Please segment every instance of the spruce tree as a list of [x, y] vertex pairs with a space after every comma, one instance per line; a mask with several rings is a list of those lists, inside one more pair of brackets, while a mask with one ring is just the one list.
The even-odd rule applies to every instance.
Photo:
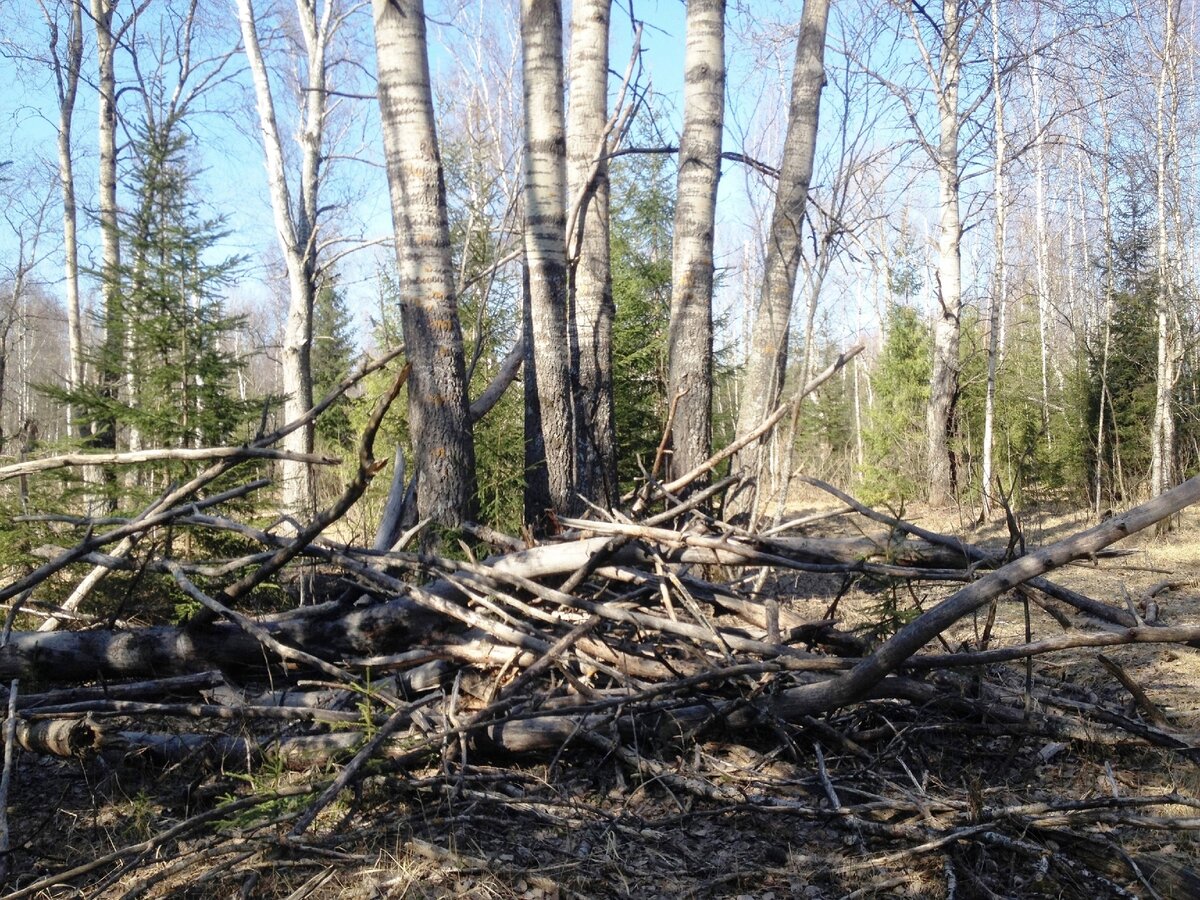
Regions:
[[242, 318], [225, 314], [222, 295], [241, 259], [219, 256], [217, 246], [226, 234], [221, 219], [206, 218], [195, 194], [195, 172], [189, 166], [187, 137], [171, 125], [146, 124], [134, 143], [136, 162], [131, 178], [137, 195], [132, 211], [123, 218], [123, 244], [127, 249], [122, 266], [110, 277], [116, 278], [110, 295], [123, 324], [124, 339], [120, 347], [105, 341], [92, 362], [97, 371], [119, 373], [118, 391], [103, 385], [60, 394], [93, 420], [114, 422], [122, 445], [180, 448], [219, 445], [234, 441], [258, 405], [253, 399], [239, 397], [232, 385], [243, 360], [231, 351], [233, 333], [243, 327]]
[[672, 267], [673, 171], [664, 157], [634, 156], [615, 161], [610, 175], [613, 183], [610, 242], [615, 319], [613, 333], [614, 400], [619, 484], [624, 491], [641, 476], [643, 466], [649, 471], [670, 408], [667, 396], [667, 326], [670, 307]]
[[912, 307], [897, 303], [889, 309], [887, 336], [876, 365], [872, 381], [874, 400], [864, 428], [864, 497], [869, 502], [910, 500], [921, 494], [925, 461], [914, 450], [923, 446], [924, 411], [929, 403], [929, 380], [932, 362], [932, 334], [929, 326]]
[[[323, 281], [314, 299], [313, 318], [313, 341], [310, 358], [314, 397], [319, 400], [346, 378], [350, 373], [356, 348], [352, 335], [352, 320], [343, 295], [334, 278], [330, 277]], [[319, 417], [316, 423], [317, 436], [321, 441], [334, 448], [349, 448], [355, 444], [355, 433], [348, 409], [347, 400], [343, 397]]]

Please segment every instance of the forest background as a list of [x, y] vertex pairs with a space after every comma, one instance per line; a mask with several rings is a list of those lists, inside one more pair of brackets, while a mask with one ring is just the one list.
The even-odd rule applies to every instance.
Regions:
[[[1197, 8], [1192, 4], [945, 2], [941, 4], [842, 2], [829, 10], [815, 157], [799, 232], [798, 275], [782, 348], [787, 383], [775, 398], [748, 374], [781, 167], [787, 153], [800, 3], [711, 4], [723, 10], [726, 70], [712, 288], [711, 450], [725, 445], [854, 344], [866, 346], [790, 416], [759, 463], [761, 488], [751, 514], [778, 508], [794, 472], [823, 477], [878, 503], [921, 499], [991, 515], [1000, 501], [1062, 500], [1101, 512], [1159, 492], [1199, 469], [1195, 226], [1196, 222]], [[377, 92], [376, 41], [370, 5], [343, 3], [76, 2], [41, 0], [11, 10], [0, 34], [9, 141], [3, 154], [0, 315], [0, 452], [13, 456], [73, 445], [120, 450], [238, 443], [294, 417], [349, 374], [359, 353], [398, 346], [406, 284], [398, 272]], [[620, 486], [580, 492], [609, 503], [651, 467], [677, 392], [671, 371], [672, 255], [676, 240], [685, 25], [682, 3], [613, 4], [604, 95], [614, 126], [604, 137], [610, 184], [612, 462]], [[523, 262], [530, 258], [527, 132], [523, 94], [521, 13], [516, 3], [430, 3], [428, 53], [469, 398], [502, 381], [522, 335]], [[512, 388], [473, 427], [476, 510], [482, 519], [511, 531], [531, 520], [528, 398]], [[350, 451], [386, 378], [377, 376], [319, 420], [313, 435], [292, 450]], [[165, 465], [104, 486], [65, 480], [51, 490], [135, 506], [179, 473]], [[339, 491], [341, 476], [283, 473], [285, 507], [303, 511]], [[290, 356], [311, 351], [308, 396], [288, 379]], [[385, 428], [412, 456], [412, 415], [398, 410]], [[570, 10], [566, 15], [567, 74], [548, 85], [562, 99], [573, 61]], [[760, 392], [771, 402], [747, 427], [746, 399]], [[69, 173], [75, 223], [63, 215]]]

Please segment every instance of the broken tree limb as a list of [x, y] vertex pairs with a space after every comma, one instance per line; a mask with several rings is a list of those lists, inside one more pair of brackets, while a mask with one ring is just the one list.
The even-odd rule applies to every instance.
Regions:
[[[407, 381], [411, 370], [411, 363], [407, 363], [397, 374], [388, 390], [377, 400], [360, 438], [358, 467], [340, 497], [329, 507], [321, 511], [286, 545], [282, 547], [252, 573], [223, 589], [220, 598], [213, 598], [218, 605], [227, 606], [236, 602], [279, 571], [292, 559], [307, 548], [311, 542], [327, 528], [346, 514], [363, 494], [374, 477], [387, 462], [375, 460], [373, 453], [374, 440], [385, 415]], [[206, 609], [196, 616], [193, 624], [202, 624], [216, 614], [211, 604], [205, 604]]]
[[[828, 367], [817, 375], [786, 402], [781, 404], [758, 427], [732, 443], [693, 469], [661, 487], [661, 491], [668, 494], [676, 494], [698, 478], [711, 471], [731, 456], [769, 432], [790, 410], [793, 405], [820, 387], [849, 361], [866, 348], [860, 342], [844, 352]], [[633, 510], [636, 514], [645, 508], [648, 497], [642, 496], [634, 504]]]
[[525, 348], [524, 335], [520, 334], [502, 363], [498, 372], [475, 400], [471, 402], [469, 409], [469, 420], [472, 425], [484, 418], [501, 398], [518, 373], [524, 360]]
[[864, 696], [878, 683], [921, 649], [924, 645], [960, 619], [1016, 586], [1034, 577], [1094, 552], [1150, 526], [1200, 500], [1200, 476], [1196, 476], [1161, 496], [1087, 530], [1023, 556], [968, 585], [903, 627], [872, 654], [843, 676], [790, 690], [781, 695], [776, 702], [787, 715], [819, 713], [851, 704]]
[[340, 458], [316, 454], [298, 453], [269, 447], [241, 446], [233, 447], [155, 449], [114, 453], [80, 452], [23, 461], [18, 463], [0, 467], [0, 481], [63, 468], [88, 466], [127, 465], [164, 461], [204, 461], [216, 459], [243, 460], [250, 459], [283, 460], [328, 466], [341, 464]]
[[915, 655], [904, 663], [904, 668], [924, 670], [996, 664], [1072, 649], [1119, 646], [1138, 643], [1172, 643], [1191, 644], [1200, 640], [1200, 625], [1157, 626], [1143, 626], [1117, 630], [1088, 633], [1072, 632], [1024, 644], [986, 650], [949, 653]]
[[[798, 476], [798, 480], [827, 492], [868, 518], [931, 543], [945, 547], [951, 552], [960, 553], [965, 563], [989, 566], [999, 563], [999, 559], [994, 553], [970, 544], [962, 539], [937, 533], [873, 509], [822, 480], [807, 476]], [[1099, 619], [1128, 628], [1135, 627], [1140, 624], [1126, 611], [1090, 598], [1039, 576], [1027, 580], [1026, 585]]]
[[[84, 577], [61, 606], [62, 612], [69, 615], [74, 613], [90, 593], [115, 566], [106, 561], [99, 561], [88, 575]], [[114, 562], [124, 562], [136, 544], [141, 532], [135, 528], [139, 522], [144, 523], [152, 514], [162, 512], [163, 497], [160, 497], [137, 517], [125, 524], [126, 530], [112, 554]], [[269, 479], [259, 479], [245, 485], [239, 486], [210, 497], [196, 500], [174, 511], [180, 514], [214, 506], [232, 499], [244, 496], [269, 484]], [[71, 561], [77, 556], [78, 547], [63, 551], [46, 565], [62, 565], [64, 560]], [[51, 616], [39, 627], [39, 631], [54, 631], [61, 623], [63, 616]], [[53, 574], [45, 566], [36, 571]], [[77, 558], [87, 560], [92, 554], [88, 553]]]

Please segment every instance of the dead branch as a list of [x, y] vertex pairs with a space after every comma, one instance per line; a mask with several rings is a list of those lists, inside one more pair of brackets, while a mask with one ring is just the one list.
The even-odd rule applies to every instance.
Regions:
[[965, 587], [911, 622], [848, 673], [836, 679], [792, 689], [779, 697], [778, 706], [788, 715], [817, 713], [845, 706], [862, 698], [870, 689], [921, 649], [924, 645], [960, 619], [1009, 590], [1033, 577], [1093, 553], [1119, 540], [1144, 529], [1200, 500], [1200, 476], [1196, 476], [1155, 499], [1089, 529], [1013, 561]]
[[131, 465], [150, 462], [171, 461], [243, 460], [255, 459], [299, 461], [315, 465], [340, 465], [341, 459], [315, 454], [298, 453], [270, 447], [243, 446], [236, 447], [151, 449], [118, 453], [79, 452], [23, 461], [0, 468], [0, 481], [63, 468], [90, 466]]

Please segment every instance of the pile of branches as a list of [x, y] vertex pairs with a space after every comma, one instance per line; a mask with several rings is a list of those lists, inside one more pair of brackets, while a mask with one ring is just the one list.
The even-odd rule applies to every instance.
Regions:
[[[600, 753], [640, 777], [701, 801], [820, 818], [852, 833], [901, 842], [896, 860], [974, 841], [1015, 855], [1036, 868], [1050, 865], [1047, 845], [1028, 838], [1029, 828], [1071, 820], [1111, 827], [1112, 821], [1168, 804], [1200, 805], [1181, 795], [1118, 797], [1079, 804], [938, 810], [920, 802], [916, 820], [897, 824], [897, 807], [842, 799], [819, 746], [861, 761], [865, 732], [846, 724], [876, 703], [908, 705], [1005, 733], [1105, 744], [1134, 742], [1168, 748], [1194, 763], [1200, 750], [1168, 724], [1132, 681], [1142, 714], [1131, 715], [1078, 699], [1033, 712], [1019, 687], [979, 675], [1000, 664], [1075, 647], [1200, 642], [1200, 625], [1166, 625], [1150, 612], [1081, 595], [1044, 577], [1073, 559], [1094, 558], [1119, 539], [1164, 520], [1200, 498], [1200, 479], [1045, 548], [995, 553], [872, 510], [826, 484], [810, 481], [844, 504], [834, 515], [858, 517], [857, 537], [821, 538], [808, 533], [823, 517], [795, 520], [756, 534], [713, 517], [705, 503], [733, 479], [681, 496], [687, 485], [649, 485], [626, 511], [558, 521], [563, 533], [536, 545], [474, 524], [456, 557], [406, 549], [421, 527], [361, 547], [333, 540], [327, 529], [354, 505], [380, 466], [372, 454], [374, 435], [390, 397], [380, 403], [364, 436], [358, 468], [342, 496], [308, 523], [264, 531], [222, 513], [223, 506], [264, 486], [257, 480], [207, 496], [204, 489], [247, 460], [286, 455], [270, 448], [288, 428], [241, 448], [196, 452], [213, 460], [207, 469], [130, 520], [76, 521], [85, 534], [73, 548], [47, 550], [48, 562], [0, 588], [9, 613], [0, 647], [0, 677], [7, 686], [5, 793], [16, 750], [62, 757], [200, 764], [222, 771], [272, 764], [301, 770], [335, 761], [337, 774], [305, 778], [286, 791], [306, 800], [273, 823], [274, 846], [300, 843], [340, 793], [368, 778], [411, 779], [431, 765], [454, 791], [480, 762]], [[771, 588], [788, 572], [951, 586], [944, 598], [880, 642], [841, 628], [833, 613], [805, 619]], [[731, 782], [687, 758], [686, 749], [713, 735], [752, 746], [766, 738], [793, 745], [798, 733], [817, 743], [816, 798]], [[99, 580], [112, 570], [167, 574], [201, 608], [186, 624], [145, 626], [88, 620], [80, 604]], [[20, 885], [16, 898], [105, 872], [105, 885], [216, 822], [281, 796], [252, 793], [202, 810], [155, 837]], [[251, 591], [301, 561], [322, 573], [326, 597], [287, 612], [252, 617], [238, 608]], [[1059, 635], [1017, 645], [993, 646], [990, 631], [996, 602], [1013, 593], [1073, 626]], [[238, 559], [178, 559], [164, 554], [166, 528], [231, 532], [259, 546]], [[42, 631], [14, 631], [17, 612], [34, 609], [37, 592], [81, 563], [93, 566], [64, 607], [47, 611]], [[969, 646], [926, 651], [956, 621], [990, 609], [982, 635]], [[83, 454], [0, 468], [7, 479], [58, 466], [137, 461]], [[1120, 876], [1155, 890], [1143, 863], [1128, 857]], [[1184, 869], [1155, 866], [1169, 875], [1176, 887], [1192, 876]], [[0, 836], [8, 863], [7, 822]]]

